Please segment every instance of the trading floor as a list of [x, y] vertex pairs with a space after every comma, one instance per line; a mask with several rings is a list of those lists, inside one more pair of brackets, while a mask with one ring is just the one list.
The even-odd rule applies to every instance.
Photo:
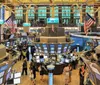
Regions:
[[100, 85], [100, 0], [0, 0], [0, 85]]
[[[79, 85], [79, 68], [77, 68], [77, 69], [72, 71], [72, 79], [71, 83], [68, 84], [71, 85]], [[54, 84], [52, 85], [64, 85], [64, 75], [62, 74], [60, 75], [54, 75]], [[23, 75], [21, 78], [21, 84], [18, 85], [33, 85], [33, 83], [30, 78], [29, 75]], [[36, 81], [36, 85], [48, 85], [48, 75], [45, 75], [44, 78], [45, 81], [43, 83], [40, 79], [40, 75], [38, 71], [37, 73], [36, 76], [37, 74]], [[16, 69], [17, 71], [21, 71], [22, 67], [21, 69], [22, 65], [22, 61], [18, 61], [14, 66], [13, 69]], [[29, 74], [29, 71], [28, 72]]]

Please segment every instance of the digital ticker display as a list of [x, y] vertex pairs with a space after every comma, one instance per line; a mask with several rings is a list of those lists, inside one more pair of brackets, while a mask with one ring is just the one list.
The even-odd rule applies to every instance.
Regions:
[[47, 24], [58, 24], [59, 22], [59, 18], [47, 18]]

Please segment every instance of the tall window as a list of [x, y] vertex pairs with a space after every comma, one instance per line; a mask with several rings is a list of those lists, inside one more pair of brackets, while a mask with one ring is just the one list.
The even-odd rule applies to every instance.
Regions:
[[78, 25], [80, 17], [80, 12], [81, 6], [80, 9], [76, 6], [74, 8], [74, 14], [75, 24]]
[[68, 6], [63, 6], [62, 9], [62, 18], [63, 22], [62, 23], [66, 25], [68, 24], [71, 16], [70, 14], [71, 10], [72, 9]]
[[88, 13], [92, 16], [94, 16], [94, 12], [93, 14], [94, 10], [94, 7], [92, 6], [86, 6], [86, 13]]
[[38, 7], [38, 18], [46, 18], [46, 7]]
[[16, 15], [15, 13], [15, 18], [18, 19], [23, 19], [23, 7], [21, 6], [17, 6], [15, 9]]
[[[54, 7], [54, 17], [58, 17], [58, 7]], [[50, 17], [52, 17], [52, 7], [50, 7]]]
[[34, 7], [31, 7], [28, 11], [28, 19], [31, 19], [29, 20], [34, 19]]
[[71, 14], [70, 16], [71, 8], [68, 6], [63, 6], [62, 9], [62, 18], [70, 18]]

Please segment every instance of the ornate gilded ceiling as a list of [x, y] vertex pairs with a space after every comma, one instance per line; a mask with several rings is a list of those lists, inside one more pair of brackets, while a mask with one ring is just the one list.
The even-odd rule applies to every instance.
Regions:
[[69, 5], [76, 4], [93, 4], [98, 2], [99, 4], [100, 1], [98, 0], [5, 0], [6, 5], [8, 3], [10, 3], [14, 5], [25, 4], [29, 4], [42, 5], [46, 5], [44, 4], [48, 5], [52, 4], [59, 5], [67, 5], [71, 4]]

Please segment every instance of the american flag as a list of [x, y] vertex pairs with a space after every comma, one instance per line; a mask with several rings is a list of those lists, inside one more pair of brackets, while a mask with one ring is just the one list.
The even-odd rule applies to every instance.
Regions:
[[85, 34], [88, 34], [88, 31], [92, 24], [96, 23], [95, 22], [94, 18], [92, 17], [87, 13], [86, 12], [86, 16], [84, 22], [84, 30]]
[[52, 32], [54, 32], [54, 25], [52, 23]]
[[15, 33], [16, 29], [14, 28], [17, 28], [17, 24], [15, 20], [14, 19], [14, 15], [11, 15], [5, 22], [5, 24], [9, 29], [10, 27], [11, 33]]
[[13, 25], [13, 20], [11, 15], [5, 22], [5, 25], [9, 28], [11, 28]]

